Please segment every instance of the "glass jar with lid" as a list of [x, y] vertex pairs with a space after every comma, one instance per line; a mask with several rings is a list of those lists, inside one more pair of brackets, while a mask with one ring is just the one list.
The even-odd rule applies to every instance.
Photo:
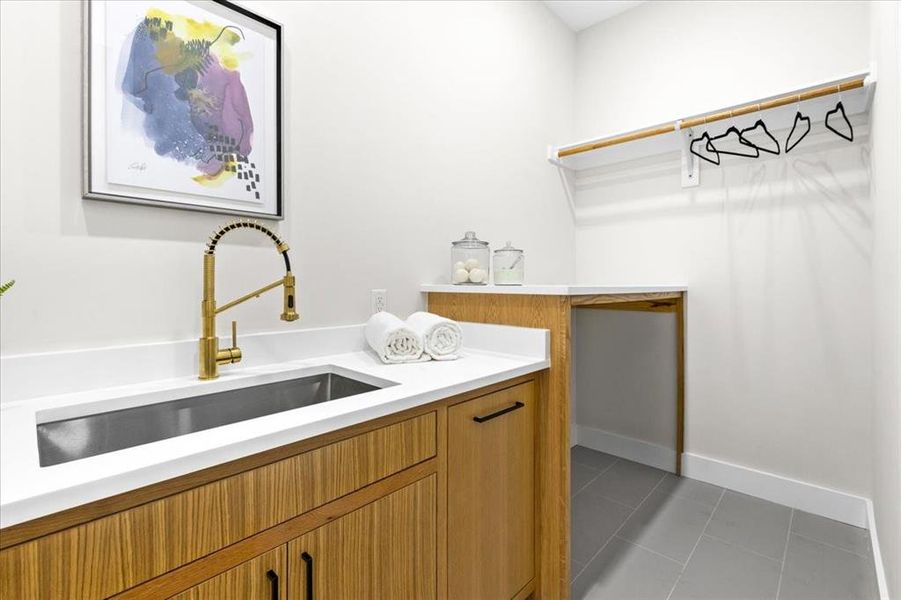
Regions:
[[524, 280], [524, 254], [522, 250], [513, 247], [509, 240], [504, 247], [494, 251], [494, 259], [493, 264], [495, 285], [522, 285]]
[[451, 257], [451, 281], [456, 285], [486, 285], [489, 281], [489, 270], [490, 252], [488, 243], [477, 238], [475, 232], [467, 231], [463, 239], [452, 242]]

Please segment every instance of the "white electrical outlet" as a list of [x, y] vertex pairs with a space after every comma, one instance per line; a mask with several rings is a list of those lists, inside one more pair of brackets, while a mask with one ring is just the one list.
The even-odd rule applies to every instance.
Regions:
[[373, 289], [371, 292], [370, 302], [371, 308], [371, 314], [385, 311], [387, 306], [386, 291], [385, 289]]

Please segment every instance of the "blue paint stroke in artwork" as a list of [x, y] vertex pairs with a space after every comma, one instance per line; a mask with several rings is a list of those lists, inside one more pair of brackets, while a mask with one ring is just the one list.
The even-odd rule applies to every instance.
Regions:
[[134, 105], [145, 113], [144, 128], [145, 135], [153, 143], [155, 152], [161, 156], [168, 156], [182, 162], [191, 162], [202, 153], [206, 144], [203, 136], [192, 124], [190, 106], [186, 99], [181, 99], [176, 95], [179, 85], [175, 78], [163, 72], [155, 54], [155, 46], [143, 24], [138, 26], [134, 36], [129, 60], [122, 86], [125, 95]]

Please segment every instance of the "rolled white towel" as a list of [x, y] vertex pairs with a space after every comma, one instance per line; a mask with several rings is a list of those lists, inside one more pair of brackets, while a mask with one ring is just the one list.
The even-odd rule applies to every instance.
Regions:
[[419, 335], [393, 314], [385, 312], [378, 312], [369, 319], [365, 328], [365, 336], [369, 345], [379, 356], [382, 361], [389, 364], [415, 362], [429, 359], [429, 355], [424, 355], [422, 339]]
[[453, 360], [457, 358], [462, 344], [462, 332], [458, 324], [454, 321], [429, 312], [416, 312], [409, 316], [406, 322], [408, 327], [421, 337], [423, 342], [424, 352], [436, 360]]

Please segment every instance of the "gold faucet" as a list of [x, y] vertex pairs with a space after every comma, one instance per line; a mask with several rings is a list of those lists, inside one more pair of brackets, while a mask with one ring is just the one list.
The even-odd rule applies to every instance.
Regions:
[[[300, 317], [295, 309], [295, 278], [292, 274], [288, 254], [289, 247], [273, 232], [259, 223], [247, 220], [239, 220], [222, 227], [212, 235], [207, 243], [203, 259], [202, 334], [199, 341], [199, 379], [205, 380], [218, 378], [218, 365], [239, 362], [243, 356], [237, 344], [237, 322], [232, 320], [232, 347], [219, 350], [219, 341], [216, 332], [216, 315], [279, 286], [283, 286], [283, 311], [280, 318], [285, 321], [295, 321]], [[217, 244], [224, 235], [230, 231], [242, 228], [257, 230], [266, 235], [272, 240], [284, 260], [286, 272], [284, 277], [221, 306], [217, 308], [215, 297], [215, 252]]]

